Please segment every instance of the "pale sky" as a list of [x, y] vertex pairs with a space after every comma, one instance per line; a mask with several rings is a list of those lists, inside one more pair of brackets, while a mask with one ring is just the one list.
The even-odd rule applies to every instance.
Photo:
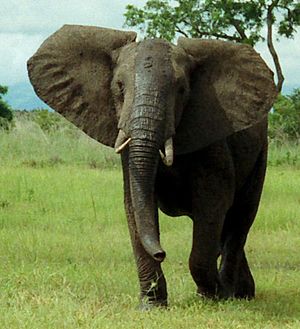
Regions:
[[[128, 3], [142, 6], [147, 0], [55, 0], [51, 1], [41, 0], [0, 0], [0, 8], [1, 12], [0, 19], [0, 44], [1, 48], [0, 59], [0, 84], [11, 86], [17, 83], [28, 81], [26, 67], [27, 60], [47, 37], [58, 29], [64, 24], [73, 24], [92, 25], [122, 29], [124, 21], [123, 14]], [[281, 39], [276, 45], [279, 55], [286, 80], [284, 90], [289, 91], [296, 87], [299, 87], [300, 67], [300, 30], [294, 40]], [[261, 54], [271, 68], [273, 69], [272, 62], [265, 45], [258, 45], [256, 48]]]

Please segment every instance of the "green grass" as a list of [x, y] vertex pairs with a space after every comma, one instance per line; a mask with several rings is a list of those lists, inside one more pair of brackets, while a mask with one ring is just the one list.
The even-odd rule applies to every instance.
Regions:
[[97, 170], [78, 167], [60, 166], [56, 168], [11, 168], [1, 167], [0, 174], [1, 189], [0, 196], [0, 259], [1, 263], [0, 274], [0, 328], [113, 328], [118, 326], [126, 328], [213, 328], [298, 328], [300, 324], [300, 260], [299, 256], [300, 244], [300, 201], [298, 191], [300, 180], [300, 172], [293, 170], [269, 169], [265, 190], [258, 218], [249, 237], [247, 248], [250, 262], [257, 284], [257, 298], [252, 302], [243, 301], [213, 302], [198, 299], [188, 270], [187, 261], [191, 243], [191, 223], [187, 218], [173, 219], [161, 215], [162, 242], [168, 254], [164, 267], [169, 286], [170, 307], [168, 311], [159, 310], [149, 313], [136, 312], [138, 289], [134, 262], [132, 256], [122, 202], [122, 181], [120, 171], [116, 169]]
[[1, 165], [9, 166], [22, 166], [38, 168], [51, 167], [58, 165], [76, 165], [102, 169], [106, 167], [114, 167], [119, 166], [118, 156], [107, 147], [101, 145], [70, 124], [63, 125], [59, 130], [55, 130], [45, 131], [35, 122], [26, 117], [22, 117], [16, 120], [15, 127], [12, 131], [6, 132], [0, 130]]
[[[138, 283], [123, 206], [122, 181], [121, 173], [117, 158], [109, 151], [83, 136], [67, 137], [64, 132], [45, 136], [48, 140], [46, 147], [41, 140], [42, 131], [25, 130], [24, 126], [10, 134], [0, 133], [1, 160], [0, 176], [0, 328], [8, 329], [21, 328], [39, 329], [50, 328], [202, 328], [300, 328], [300, 198], [299, 194], [300, 172], [298, 167], [287, 163], [269, 166], [263, 197], [258, 216], [249, 236], [247, 247], [248, 258], [256, 281], [257, 295], [254, 301], [235, 301], [215, 302], [198, 298], [195, 293], [195, 286], [189, 273], [187, 262], [191, 246], [191, 221], [185, 217], [176, 219], [161, 215], [161, 242], [167, 253], [167, 258], [163, 265], [168, 284], [170, 307], [166, 310], [159, 309], [149, 312], [141, 312], [136, 309], [138, 302]], [[58, 156], [61, 161], [50, 161], [52, 155]]]
[[283, 144], [275, 145], [277, 144], [271, 141], [269, 147], [268, 165], [271, 166], [290, 166], [297, 169], [300, 169], [300, 145], [299, 141], [298, 143], [287, 142]]

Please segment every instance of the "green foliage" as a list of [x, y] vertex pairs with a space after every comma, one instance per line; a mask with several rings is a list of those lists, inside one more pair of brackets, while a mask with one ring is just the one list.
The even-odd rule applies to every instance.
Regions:
[[277, 100], [273, 107], [273, 111], [269, 115], [269, 135], [270, 139], [278, 143], [283, 143], [288, 140], [294, 141], [298, 141], [300, 137], [300, 88], [294, 90], [292, 94], [285, 96], [280, 94]]
[[247, 44], [254, 46], [259, 41], [265, 41], [265, 31], [264, 27], [267, 27], [267, 45], [275, 66], [277, 78], [277, 91], [281, 92], [284, 79], [278, 55], [273, 44], [273, 31], [277, 32], [277, 36], [283, 36], [287, 38], [293, 38], [296, 32], [296, 28], [300, 25], [300, 4], [298, 0], [256, 0], [252, 1], [236, 0], [148, 0], [143, 8], [139, 8], [133, 5], [127, 5], [125, 16], [125, 26], [138, 27], [140, 31], [148, 37], [157, 38], [164, 38], [170, 41], [172, 41], [178, 33], [186, 37], [201, 38], [211, 38], [228, 40]]
[[300, 169], [300, 145], [295, 142], [287, 142], [285, 139], [285, 142], [279, 142], [275, 140], [271, 140], [269, 144], [268, 166], [277, 167], [292, 167], [296, 169]]
[[125, 25], [137, 27], [149, 37], [160, 37], [172, 41], [177, 33], [181, 34], [188, 37], [201, 38], [215, 38], [247, 43], [253, 46], [259, 41], [264, 39], [262, 33], [262, 29], [266, 23], [266, 17], [269, 6], [273, 4], [277, 14], [273, 14], [273, 24], [277, 20], [277, 30], [278, 34], [289, 38], [293, 37], [296, 31], [296, 27], [300, 25], [300, 5], [298, 1], [288, 0], [276, 0], [271, 1], [263, 0], [250, 1], [206, 0], [149, 0], [142, 9], [132, 5], [126, 6], [125, 21]]
[[68, 134], [72, 137], [77, 138], [81, 133], [79, 129], [78, 129], [71, 123], [62, 116], [56, 112], [52, 111], [48, 111], [47, 109], [35, 109], [31, 111], [15, 111], [17, 117], [22, 120], [23, 119], [33, 123], [37, 124], [41, 130], [45, 133], [50, 134], [55, 134], [60, 133], [62, 130], [64, 134]]
[[0, 85], [0, 128], [4, 129], [5, 130], [9, 130], [11, 126], [13, 118], [13, 114], [12, 110], [6, 101], [3, 100], [2, 95], [3, 95], [7, 94], [8, 90], [8, 87]]
[[299, 1], [291, 0], [287, 0], [283, 1], [279, 1], [279, 5], [283, 10], [283, 16], [278, 25], [278, 31], [279, 35], [284, 36], [288, 38], [292, 38], [294, 35], [296, 31], [296, 27], [300, 25], [300, 3]]
[[32, 111], [32, 113], [33, 121], [37, 123], [43, 131], [48, 132], [57, 131], [55, 130], [59, 129], [62, 124], [67, 124], [65, 120], [65, 119], [55, 112], [51, 112], [45, 109], [39, 109]]

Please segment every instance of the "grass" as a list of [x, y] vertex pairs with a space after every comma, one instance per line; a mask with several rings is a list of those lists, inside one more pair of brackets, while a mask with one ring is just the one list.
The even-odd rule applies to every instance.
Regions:
[[[117, 158], [105, 149], [82, 135], [74, 138], [63, 138], [63, 134], [47, 135], [48, 143], [46, 147], [36, 134], [43, 134], [30, 128], [27, 135], [22, 127], [17, 128], [23, 139], [16, 138], [17, 131], [10, 134], [0, 134], [1, 159], [0, 174], [0, 308], [0, 328], [10, 329], [79, 328], [257, 328], [300, 328], [300, 316], [300, 199], [299, 195], [300, 171], [297, 165], [286, 164], [269, 166], [261, 207], [247, 244], [247, 253], [257, 285], [257, 295], [254, 301], [235, 301], [215, 302], [198, 298], [195, 293], [195, 287], [189, 272], [187, 262], [191, 246], [191, 221], [187, 218], [176, 219], [161, 215], [161, 239], [168, 256], [163, 266], [168, 283], [170, 307], [166, 310], [160, 309], [144, 313], [137, 310], [138, 298], [138, 287], [136, 271], [131, 249], [123, 207], [122, 178]], [[54, 153], [62, 161], [48, 161]], [[96, 165], [91, 165], [90, 160], [95, 160]]]
[[90, 138], [70, 124], [64, 125], [58, 130], [44, 131], [38, 124], [27, 117], [20, 117], [16, 122], [13, 130], [8, 132], [0, 131], [1, 165], [10, 166], [21, 166], [38, 168], [51, 167], [58, 165], [86, 166], [92, 168], [114, 167], [119, 166], [118, 156], [107, 147], [101, 145], [94, 140]]
[[268, 165], [277, 167], [278, 166], [290, 166], [296, 169], [300, 169], [300, 143], [298, 142], [299, 143], [285, 142], [287, 143], [277, 145], [277, 144], [271, 141], [269, 145], [269, 150]]

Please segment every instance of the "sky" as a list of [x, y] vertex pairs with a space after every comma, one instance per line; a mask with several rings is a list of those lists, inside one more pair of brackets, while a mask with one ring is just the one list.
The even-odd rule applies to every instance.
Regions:
[[[64, 24], [94, 25], [119, 29], [123, 29], [125, 7], [128, 3], [143, 6], [147, 0], [46, 0], [0, 0], [0, 69], [0, 84], [11, 87], [17, 84], [24, 83], [29, 83], [26, 67], [26, 62], [38, 48], [47, 37], [58, 29]], [[299, 87], [300, 67], [300, 30], [294, 40], [281, 39], [281, 42], [275, 44], [280, 58], [285, 78], [284, 92], [290, 92], [294, 88]], [[259, 44], [256, 49], [262, 56], [271, 68], [274, 70], [271, 58], [264, 44]]]

